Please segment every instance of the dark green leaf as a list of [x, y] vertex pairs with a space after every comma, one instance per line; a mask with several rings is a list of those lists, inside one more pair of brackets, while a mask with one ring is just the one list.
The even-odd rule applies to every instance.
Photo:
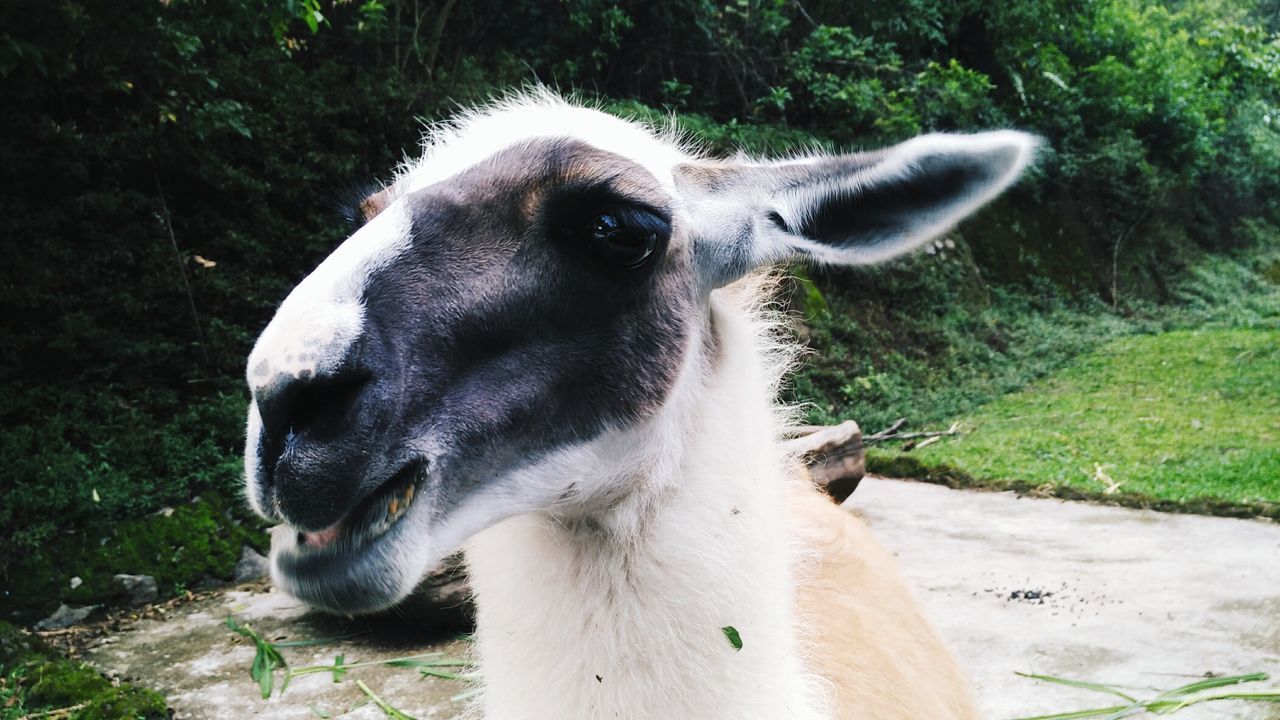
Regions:
[[739, 631], [734, 626], [726, 626], [720, 629], [728, 640], [731, 646], [736, 650], [742, 650], [743, 644]]

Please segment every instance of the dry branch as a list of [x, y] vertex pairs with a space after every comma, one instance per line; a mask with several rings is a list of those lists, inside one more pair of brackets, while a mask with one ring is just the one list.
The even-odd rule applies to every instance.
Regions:
[[906, 422], [906, 418], [900, 418], [884, 430], [865, 437], [864, 442], [871, 443], [895, 440], [908, 440], [926, 438], [934, 439], [946, 436], [956, 435], [960, 432], [958, 423], [953, 423], [946, 431], [897, 432]]

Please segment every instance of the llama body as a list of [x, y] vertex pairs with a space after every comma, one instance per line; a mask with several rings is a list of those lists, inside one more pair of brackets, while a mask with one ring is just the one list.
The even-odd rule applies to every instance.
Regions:
[[[339, 611], [367, 611], [395, 603], [443, 555], [465, 546], [478, 608], [477, 651], [486, 688], [477, 711], [488, 720], [595, 718], [849, 719], [970, 718], [974, 714], [955, 662], [912, 603], [890, 556], [871, 540], [862, 524], [821, 497], [779, 449], [783, 418], [772, 400], [789, 355], [761, 313], [752, 270], [788, 258], [861, 264], [904, 252], [941, 232], [1006, 187], [1026, 163], [1034, 143], [1019, 133], [925, 137], [879, 153], [767, 163], [707, 161], [638, 126], [543, 95], [519, 99], [436, 131], [423, 158], [362, 205], [371, 219], [295, 290], [257, 343], [248, 366], [253, 403], [246, 454], [250, 500], [259, 511], [299, 530], [272, 553], [276, 583], [313, 604]], [[741, 633], [740, 651], [724, 636], [725, 626]]]

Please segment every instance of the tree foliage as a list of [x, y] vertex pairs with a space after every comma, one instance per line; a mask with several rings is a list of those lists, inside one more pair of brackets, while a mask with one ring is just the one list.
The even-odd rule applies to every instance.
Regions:
[[[1049, 149], [1034, 179], [971, 233], [972, 261], [989, 279], [1033, 286], [1045, 279], [1116, 302], [1126, 286], [1155, 300], [1175, 299], [1161, 288], [1187, 250], [1229, 248], [1238, 222], [1275, 222], [1280, 194], [1280, 52], [1275, 1], [1189, 0], [1156, 4], [1134, 0], [976, 2], [833, 0], [622, 0], [13, 0], [0, 6], [0, 180], [1, 184], [0, 365], [4, 502], [0, 504], [4, 557], [90, 517], [128, 517], [205, 490], [236, 487], [243, 358], [276, 302], [347, 233], [336, 206], [377, 180], [415, 144], [421, 124], [507, 87], [537, 81], [608, 99], [616, 111], [651, 116], [675, 110], [686, 128], [720, 150], [784, 151], [809, 144], [854, 148], [899, 140], [917, 133], [1015, 126], [1044, 134]], [[863, 285], [892, 295], [893, 282], [873, 279]]]

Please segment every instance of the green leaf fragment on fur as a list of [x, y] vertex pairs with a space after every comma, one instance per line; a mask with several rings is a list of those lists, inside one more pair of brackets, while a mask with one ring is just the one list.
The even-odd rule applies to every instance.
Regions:
[[734, 626], [726, 626], [721, 628], [722, 632], [728, 640], [731, 646], [736, 650], [742, 650], [743, 644], [739, 631]]

